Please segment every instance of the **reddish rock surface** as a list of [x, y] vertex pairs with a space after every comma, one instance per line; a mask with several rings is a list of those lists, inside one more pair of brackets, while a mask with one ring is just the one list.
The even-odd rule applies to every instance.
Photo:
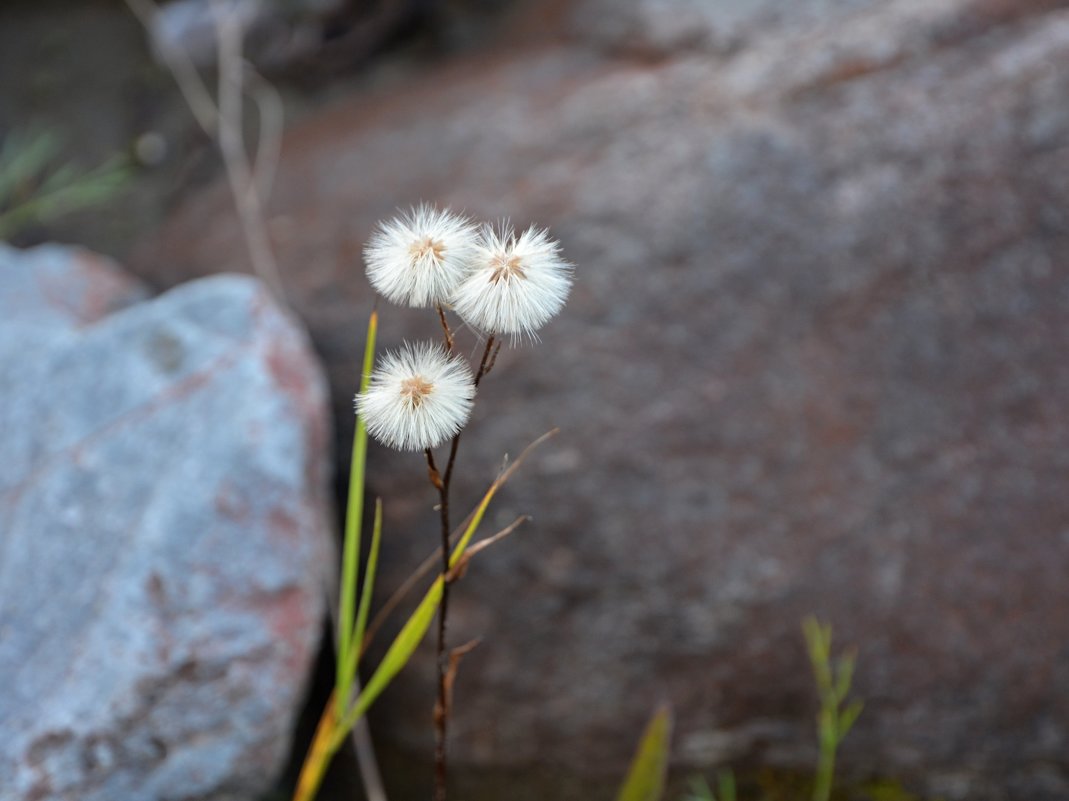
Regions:
[[332, 574], [331, 519], [327, 499], [329, 440], [325, 385], [302, 332], [251, 278], [223, 276], [197, 282], [106, 316], [104, 312], [141, 297], [144, 290], [107, 263], [76, 250], [48, 247], [25, 252], [0, 250], [0, 386], [4, 460], [0, 470], [0, 798], [12, 801], [208, 800], [252, 798], [267, 790], [288, 754], [292, 729], [321, 632], [326, 584]]
[[[458, 762], [485, 766], [559, 765], [618, 773], [650, 708], [664, 696], [676, 702], [679, 761], [706, 766], [747, 758], [778, 766], [803, 767], [813, 757], [813, 696], [797, 624], [810, 611], [834, 623], [839, 639], [859, 645], [857, 688], [867, 707], [842, 756], [847, 773], [896, 775], [946, 799], [1064, 798], [1069, 792], [1069, 500], [1069, 361], [1069, 12], [1064, 3], [972, 1], [804, 2], [776, 14], [777, 4], [632, 2], [588, 0], [524, 27], [521, 16], [493, 45], [434, 66], [418, 79], [347, 98], [290, 132], [271, 210], [272, 230], [292, 296], [330, 370], [338, 419], [349, 425], [364, 320], [372, 302], [359, 257], [375, 220], [420, 199], [551, 226], [578, 267], [572, 301], [538, 346], [505, 353], [482, 394], [461, 454], [460, 495], [470, 501], [501, 459], [554, 424], [565, 430], [516, 480], [498, 507], [500, 521], [531, 511], [530, 528], [480, 559], [454, 601], [454, 640], [481, 634], [486, 643], [462, 663], [452, 752]], [[243, 246], [222, 185], [187, 202], [141, 253], [140, 273], [162, 284], [244, 264]], [[417, 459], [374, 452], [372, 488], [386, 496], [389, 559], [381, 587], [395, 586], [434, 541], [433, 499]], [[404, 673], [382, 712], [383, 737], [429, 749], [430, 661]], [[432, 321], [384, 308], [382, 343], [433, 330]]]
[[76, 330], [99, 320], [111, 313], [146, 298], [148, 293], [144, 286], [109, 259], [84, 249], [53, 244], [22, 250], [0, 242], [0, 272], [2, 283], [0, 294], [0, 319], [3, 323], [33, 326], [51, 332]]

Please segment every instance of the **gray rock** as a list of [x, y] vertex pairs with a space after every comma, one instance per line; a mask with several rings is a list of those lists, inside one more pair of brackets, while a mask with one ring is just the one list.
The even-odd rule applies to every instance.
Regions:
[[[575, 5], [571, 17], [572, 29], [597, 45], [618, 51], [668, 55], [681, 49], [699, 49], [706, 52], [731, 54], [759, 40], [773, 38], [769, 35], [789, 30], [793, 33], [811, 32], [837, 17], [856, 15], [882, 5], [878, 0], [798, 0], [788, 3], [777, 0], [635, 0], [625, 3], [614, 3], [610, 0], [587, 0]], [[935, 0], [928, 6], [945, 4], [945, 0]], [[950, 0], [960, 5], [960, 0]]]
[[252, 40], [245, 45], [252, 48], [252, 57], [261, 63], [276, 66], [314, 51], [322, 39], [322, 18], [341, 7], [341, 0], [230, 0], [217, 4], [211, 0], [172, 0], [160, 7], [153, 20], [149, 33], [153, 48], [159, 61], [166, 65], [169, 54], [177, 51], [184, 52], [196, 65], [215, 66], [217, 58], [216, 26], [216, 5], [226, 13], [231, 14], [238, 25]]
[[55, 249], [37, 250], [20, 259], [5, 249], [0, 277], [0, 308], [18, 311], [0, 321], [0, 415], [4, 457], [0, 465], [0, 725], [0, 797], [13, 800], [246, 799], [265, 789], [281, 767], [320, 632], [332, 552], [326, 497], [328, 440], [324, 385], [304, 336], [251, 278], [230, 276], [203, 280], [97, 320], [103, 307], [138, 294], [98, 262], [87, 278], [85, 256], [71, 257], [65, 282]]
[[[565, 17], [558, 39], [492, 49], [435, 69], [434, 79], [355, 96], [289, 134], [271, 213], [281, 264], [290, 268], [289, 291], [328, 361], [338, 419], [350, 425], [362, 327], [372, 300], [359, 260], [374, 221], [419, 198], [551, 227], [578, 268], [574, 294], [562, 317], [544, 330], [542, 346], [505, 352], [483, 390], [460, 456], [458, 510], [474, 500], [502, 457], [556, 424], [564, 433], [520, 474], [495, 509], [502, 524], [523, 511], [536, 515], [531, 527], [477, 561], [453, 604], [453, 639], [485, 638], [459, 669], [452, 754], [457, 763], [489, 768], [554, 765], [618, 775], [650, 710], [661, 697], [677, 705], [677, 760], [702, 767], [738, 760], [804, 770], [814, 757], [814, 695], [798, 626], [813, 611], [860, 648], [857, 689], [867, 706], [842, 755], [848, 775], [893, 774], [945, 799], [1061, 799], [1069, 794], [1069, 594], [1069, 458], [1069, 182], [1069, 25], [1063, 3], [978, 0], [806, 3], [765, 24], [757, 6], [734, 20], [738, 46], [606, 51], [595, 31], [571, 38], [608, 3], [590, 0]], [[142, 274], [164, 282], [243, 263], [242, 245], [222, 186], [186, 203], [138, 259]], [[388, 552], [380, 587], [394, 587], [435, 542], [433, 500], [418, 459], [374, 451], [372, 488], [386, 497]], [[408, 748], [429, 748], [432, 658], [406, 671], [384, 703], [383, 732]], [[383, 310], [382, 343], [434, 332], [433, 319], [390, 307]], [[160, 272], [158, 253], [175, 253], [184, 272]], [[727, 20], [727, 3], [709, 3], [706, 13]], [[656, 5], [638, 0], [622, 16]]]
[[147, 298], [147, 292], [141, 283], [104, 256], [80, 248], [51, 244], [21, 250], [0, 241], [0, 324], [6, 328], [13, 326], [31, 326], [46, 332], [65, 332], [74, 331], [98, 321], [112, 312]]

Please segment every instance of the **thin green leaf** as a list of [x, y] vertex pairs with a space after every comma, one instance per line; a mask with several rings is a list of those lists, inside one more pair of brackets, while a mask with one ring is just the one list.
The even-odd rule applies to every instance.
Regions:
[[423, 638], [433, 620], [442, 596], [443, 581], [440, 575], [432, 585], [417, 608], [404, 625], [373, 674], [350, 709], [341, 720], [336, 736], [337, 742], [341, 742], [355, 723], [365, 714], [372, 704], [407, 663]]
[[[373, 702], [407, 663], [429, 628], [442, 596], [443, 581], [440, 575], [432, 585], [417, 608], [402, 628], [351, 709], [342, 719], [340, 729], [344, 735], [367, 710]], [[454, 566], [463, 555], [479, 525], [490, 502], [507, 476], [507, 472], [493, 482], [473, 514], [469, 524], [450, 556], [450, 566]], [[349, 664], [355, 668], [356, 663], [353, 658], [359, 651], [360, 645], [358, 640], [353, 643], [354, 652], [350, 655]]]
[[353, 649], [359, 652], [362, 644], [372, 601], [373, 591], [381, 542], [382, 516], [382, 504], [381, 499], [376, 499], [372, 538], [364, 574], [363, 585], [354, 633], [351, 641]]
[[811, 663], [818, 686], [822, 696], [832, 692], [833, 678], [831, 674], [830, 655], [832, 635], [830, 625], [822, 624], [815, 617], [809, 616], [803, 622], [803, 630]]
[[647, 726], [632, 762], [627, 776], [617, 796], [617, 801], [660, 801], [663, 795], [667, 769], [672, 723], [671, 710], [665, 705], [657, 711]]
[[[380, 663], [350, 709], [343, 715], [339, 715], [340, 720], [335, 741], [340, 744], [350, 729], [365, 714], [371, 705], [406, 664], [424, 637], [434, 617], [441, 599], [443, 590], [443, 577], [438, 576], [394, 640]], [[521, 453], [519, 458], [495, 479], [472, 515], [469, 523], [450, 556], [450, 567], [455, 566], [467, 549], [493, 497], [520, 465], [528, 453], [558, 431], [554, 429], [533, 442]], [[347, 672], [354, 673], [362, 645], [357, 640], [352, 646], [347, 665]], [[370, 373], [370, 363], [366, 362], [367, 368]]]
[[540, 437], [525, 448], [518, 459], [498, 476], [488, 489], [483, 498], [471, 515], [470, 522], [451, 553], [449, 563], [450, 567], [455, 567], [468, 547], [482, 520], [489, 505], [496, 493], [507, 481], [526, 457], [528, 453], [547, 439], [555, 435], [559, 429], [553, 429]]
[[[440, 551], [436, 550], [427, 557], [420, 565], [394, 592], [376, 614], [369, 625], [362, 648], [366, 649], [387, 618], [398, 605], [418, 584], [421, 579], [440, 566]], [[534, 449], [556, 434], [560, 429], [553, 429], [529, 444], [498, 478], [494, 482], [499, 488], [504, 485]], [[458, 540], [460, 535], [468, 530], [468, 526], [475, 513], [475, 509], [450, 536], [451, 541]]]
[[851, 729], [858, 718], [863, 708], [862, 701], [854, 701], [841, 712], [838, 722], [838, 734], [840, 741], [846, 736]]
[[[364, 420], [357, 416], [351, 459], [350, 476], [343, 547], [342, 579], [339, 604], [336, 663], [336, 715], [341, 718], [347, 706], [359, 658], [360, 641], [353, 642], [357, 573], [360, 546], [367, 446], [367, 432]], [[369, 318], [360, 386], [360, 392], [366, 391], [373, 363], [377, 326], [377, 312], [373, 311]]]
[[449, 563], [450, 567], [454, 567], [461, 558], [469, 545], [478, 527], [481, 523], [489, 504], [496, 492], [499, 485], [495, 482], [490, 488], [474, 512], [471, 521], [459, 540], [450, 556]]
[[844, 701], [850, 690], [852, 682], [856, 659], [855, 654], [851, 651], [841, 656], [837, 661], [837, 674], [834, 691], [835, 699], [838, 704]]

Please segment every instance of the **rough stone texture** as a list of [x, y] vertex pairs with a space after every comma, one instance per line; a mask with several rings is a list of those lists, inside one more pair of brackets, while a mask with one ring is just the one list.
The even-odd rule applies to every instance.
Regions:
[[[563, 765], [618, 773], [650, 708], [663, 696], [677, 704], [677, 759], [701, 766], [747, 758], [778, 766], [805, 766], [813, 755], [813, 696], [797, 623], [815, 611], [860, 649], [857, 689], [867, 708], [842, 752], [846, 772], [893, 774], [945, 799], [1054, 799], [1069, 796], [1069, 500], [1069, 361], [1069, 10], [1050, 0], [915, 0], [746, 4], [588, 1], [538, 16], [544, 32], [435, 65], [432, 78], [353, 98], [290, 132], [275, 194], [272, 228], [292, 293], [331, 369], [338, 419], [349, 421], [362, 327], [372, 301], [360, 265], [360, 249], [376, 219], [421, 198], [552, 227], [579, 268], [572, 302], [536, 348], [506, 353], [485, 388], [462, 452], [460, 495], [469, 501], [501, 457], [555, 424], [565, 432], [521, 473], [497, 508], [503, 523], [522, 510], [536, 514], [530, 529], [481, 558], [453, 604], [455, 639], [481, 634], [486, 643], [461, 665], [453, 754], [459, 764]], [[143, 274], [162, 283], [244, 262], [224, 186], [188, 202], [142, 255]], [[433, 501], [418, 459], [374, 453], [374, 489], [386, 495], [390, 552], [381, 587], [394, 586], [434, 541]], [[382, 716], [391, 736], [411, 747], [429, 747], [430, 659], [403, 675]], [[684, 49], [671, 31], [631, 46], [627, 26], [650, 15], [671, 29], [673, 12], [707, 15], [709, 29]], [[434, 330], [431, 322], [391, 307], [383, 315], [383, 343]], [[157, 253], [181, 253], [171, 274], [154, 268]]]
[[32, 326], [50, 332], [71, 332], [96, 322], [111, 313], [146, 298], [147, 292], [143, 285], [108, 259], [85, 249], [52, 244], [21, 250], [0, 242], [0, 325]]
[[281, 766], [321, 628], [325, 582], [332, 554], [326, 499], [328, 436], [326, 389], [301, 331], [278, 310], [253, 279], [232, 276], [202, 280], [99, 320], [106, 310], [142, 292], [106, 263], [75, 251], [49, 247], [18, 254], [6, 248], [0, 254], [0, 423], [4, 456], [0, 467], [0, 797], [9, 801], [250, 798], [264, 790]]

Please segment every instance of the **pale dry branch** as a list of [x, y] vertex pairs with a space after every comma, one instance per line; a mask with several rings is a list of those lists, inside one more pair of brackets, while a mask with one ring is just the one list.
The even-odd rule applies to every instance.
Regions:
[[[171, 73], [194, 118], [202, 129], [219, 147], [253, 270], [279, 298], [285, 300], [284, 289], [270, 241], [263, 209], [277, 167], [282, 125], [282, 104], [277, 92], [245, 63], [242, 52], [245, 31], [238, 15], [221, 0], [212, 0], [219, 73], [217, 103], [187, 53], [182, 47], [157, 47], [158, 54]], [[246, 72], [251, 84], [250, 90], [259, 110], [259, 137], [256, 161], [251, 165], [243, 136], [243, 95], [246, 90]], [[153, 0], [125, 0], [127, 6], [149, 33], [160, 10]]]
[[[201, 78], [187, 52], [181, 48], [171, 48], [159, 47], [157, 53], [172, 74], [195, 119], [206, 134], [215, 140], [218, 123], [218, 110], [205, 83]], [[151, 32], [154, 20], [159, 10], [154, 0], [125, 0], [128, 7], [141, 23], [146, 32]]]
[[254, 271], [273, 290], [281, 296], [283, 289], [269, 238], [261, 200], [248, 158], [243, 135], [243, 94], [245, 67], [242, 51], [244, 32], [241, 20], [233, 11], [226, 8], [222, 0], [212, 0], [216, 34], [219, 76], [218, 81], [218, 141]]
[[513, 533], [519, 526], [530, 520], [530, 516], [522, 515], [513, 522], [493, 535], [477, 542], [469, 547], [455, 565], [451, 569], [448, 577], [448, 581], [454, 581], [462, 577], [466, 572], [468, 565], [473, 557], [482, 551]]

